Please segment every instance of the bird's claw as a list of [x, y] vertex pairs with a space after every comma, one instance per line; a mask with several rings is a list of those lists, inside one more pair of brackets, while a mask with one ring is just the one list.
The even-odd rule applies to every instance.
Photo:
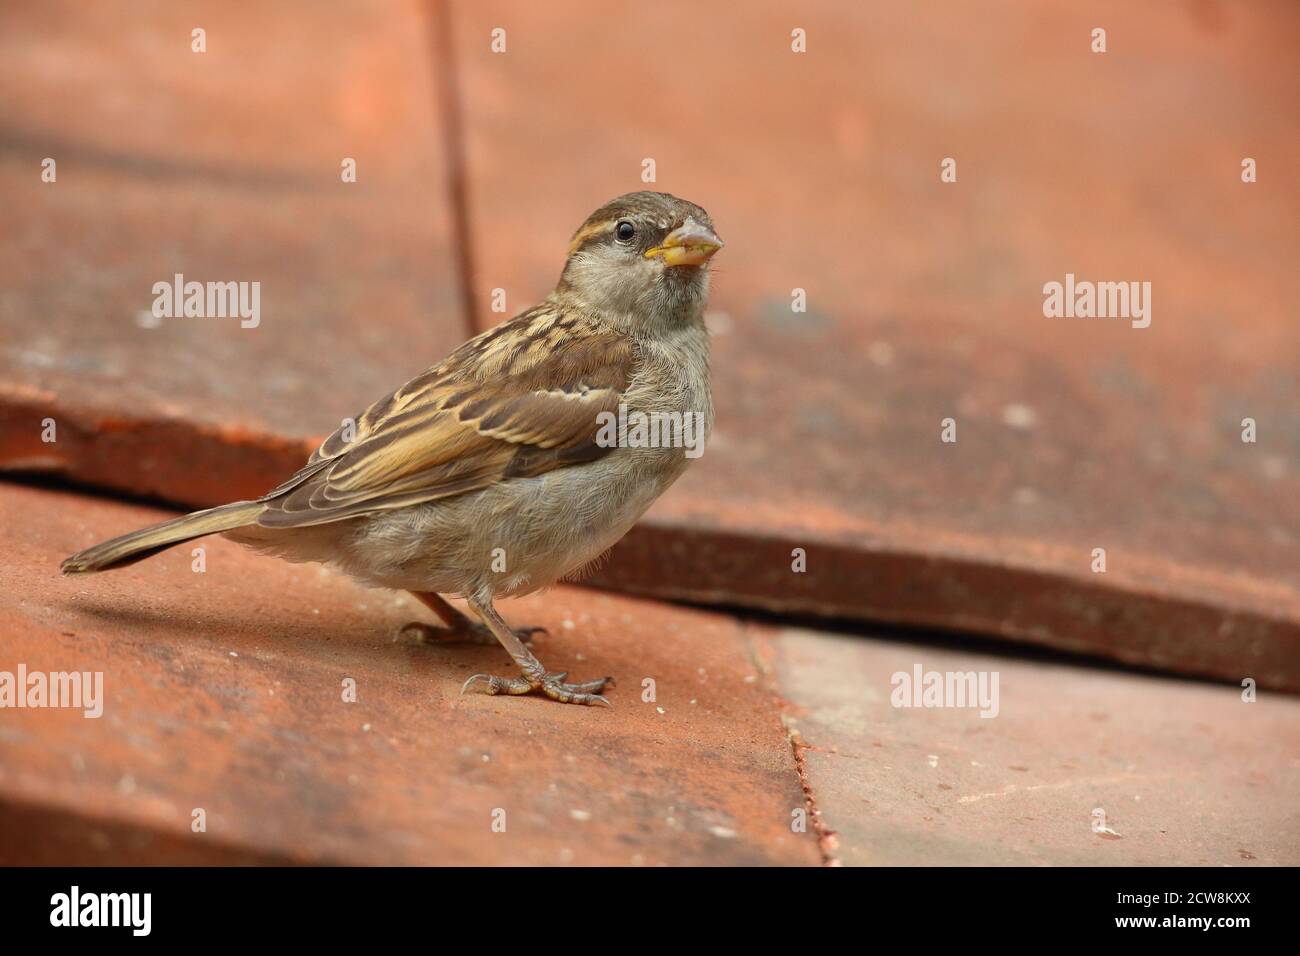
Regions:
[[482, 693], [493, 695], [501, 694], [518, 695], [537, 692], [563, 703], [611, 707], [610, 701], [599, 692], [614, 684], [614, 678], [607, 677], [587, 682], [570, 684], [563, 682], [568, 672], [553, 672], [536, 681], [531, 681], [525, 677], [505, 678], [483, 673], [475, 674], [465, 681], [460, 692], [463, 696], [473, 684], [480, 683], [483, 687]]

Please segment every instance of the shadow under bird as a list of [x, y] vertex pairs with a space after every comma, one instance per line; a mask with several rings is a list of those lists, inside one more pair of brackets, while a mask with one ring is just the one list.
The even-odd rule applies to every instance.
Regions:
[[[541, 303], [466, 342], [439, 363], [367, 409], [354, 423], [330, 436], [295, 475], [261, 498], [204, 510], [111, 539], [65, 559], [64, 573], [94, 572], [122, 567], [199, 536], [220, 533], [251, 548], [295, 562], [316, 561], [338, 568], [366, 585], [409, 590], [439, 616], [457, 639], [500, 643], [519, 666], [520, 676], [473, 675], [465, 684], [490, 694], [540, 693], [564, 703], [608, 704], [601, 692], [613, 678], [576, 683], [546, 670], [524, 643], [537, 628], [511, 629], [495, 609], [496, 597], [523, 595], [579, 574], [618, 541], [690, 462], [679, 442], [602, 441], [602, 428], [616, 415], [623, 422], [652, 415], [679, 422], [693, 415], [706, 437], [713, 421], [704, 308], [708, 294], [710, 258], [723, 246], [703, 208], [665, 193], [636, 192], [615, 199], [593, 213], [573, 236], [557, 287]], [[481, 620], [472, 622], [441, 595], [462, 596]], [[426, 639], [448, 633], [423, 624], [412, 624]]]

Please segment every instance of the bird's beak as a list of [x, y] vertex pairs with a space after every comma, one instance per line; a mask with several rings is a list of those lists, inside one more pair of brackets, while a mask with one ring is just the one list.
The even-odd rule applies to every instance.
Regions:
[[674, 230], [665, 237], [661, 245], [651, 248], [644, 254], [646, 258], [661, 257], [666, 266], [701, 265], [707, 262], [725, 243], [710, 229], [688, 219], [685, 224]]

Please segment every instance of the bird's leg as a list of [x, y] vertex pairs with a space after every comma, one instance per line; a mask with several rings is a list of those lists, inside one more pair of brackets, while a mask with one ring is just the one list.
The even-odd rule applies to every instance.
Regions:
[[[413, 592], [409, 592], [437, 614], [445, 624], [446, 628], [438, 628], [422, 622], [412, 622], [405, 625], [398, 631], [399, 635], [412, 634], [423, 643], [468, 643], [494, 645], [498, 643], [496, 636], [487, 626], [468, 617], [435, 592]], [[534, 633], [548, 633], [544, 627], [526, 627], [514, 630], [515, 635], [526, 644]]]
[[549, 673], [496, 611], [490, 599], [470, 597], [469, 604], [523, 672], [521, 677], [507, 678], [475, 673], [463, 686], [462, 693], [472, 685], [482, 685], [485, 693], [519, 695], [535, 691], [563, 703], [611, 706], [608, 700], [600, 695], [600, 691], [614, 683], [612, 677], [576, 684], [565, 683], [566, 672]]

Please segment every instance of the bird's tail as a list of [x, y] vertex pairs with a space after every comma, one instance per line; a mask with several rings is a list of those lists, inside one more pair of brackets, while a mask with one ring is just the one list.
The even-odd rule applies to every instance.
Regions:
[[61, 571], [65, 574], [96, 572], [125, 566], [140, 561], [172, 546], [198, 537], [230, 530], [253, 523], [266, 507], [262, 502], [241, 501], [193, 513], [116, 537], [74, 554], [62, 562]]

